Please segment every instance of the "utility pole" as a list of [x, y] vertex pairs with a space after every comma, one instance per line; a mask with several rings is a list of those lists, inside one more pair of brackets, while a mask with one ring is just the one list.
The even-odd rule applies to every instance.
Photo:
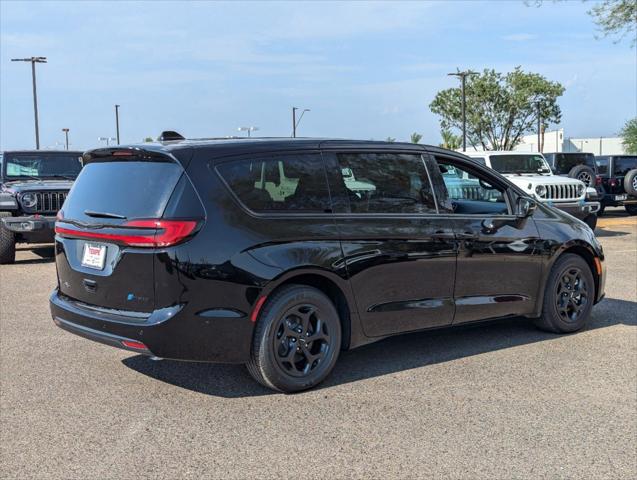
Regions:
[[541, 105], [540, 101], [536, 101], [537, 111], [537, 127], [538, 149], [538, 153], [542, 153], [541, 132]]
[[297, 122], [296, 117], [296, 110], [300, 110], [300, 108], [296, 107], [292, 107], [292, 127], [293, 125], [292, 136], [294, 138], [296, 138], [296, 131], [299, 124], [305, 112], [309, 112], [311, 110], [309, 109], [303, 109], [299, 118]]
[[116, 104], [115, 107], [116, 130], [116, 137], [117, 145], [120, 145], [120, 140], [119, 121], [119, 117], [118, 110], [120, 106], [121, 105]]
[[38, 117], [37, 96], [36, 82], [35, 63], [47, 63], [46, 57], [32, 57], [28, 58], [16, 59], [11, 59], [11, 61], [15, 62], [19, 61], [24, 62], [31, 62], [32, 70], [32, 80], [33, 98], [34, 106], [35, 128], [36, 145], [36, 149], [40, 150], [39, 131]]
[[463, 147], [463, 152], [467, 151], [466, 150], [466, 78], [469, 76], [478, 75], [478, 73], [470, 70], [462, 71], [458, 71], [454, 73], [448, 73], [449, 76], [453, 76], [457, 77], [461, 79], [461, 85], [462, 107], [462, 125]]
[[65, 134], [65, 149], [68, 150], [69, 150], [69, 142], [68, 138], [69, 128], [63, 128], [62, 130]]

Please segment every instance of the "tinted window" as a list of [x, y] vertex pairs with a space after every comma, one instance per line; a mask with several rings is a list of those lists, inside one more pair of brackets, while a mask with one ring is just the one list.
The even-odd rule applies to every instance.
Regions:
[[75, 182], [63, 207], [65, 218], [78, 219], [86, 218], [85, 211], [108, 213], [125, 216], [129, 219], [140, 218], [156, 218], [161, 217], [170, 196], [183, 171], [180, 165], [173, 163], [122, 161], [91, 163], [86, 165]]
[[420, 154], [382, 153], [343, 153], [337, 155], [340, 171], [349, 199], [351, 213], [425, 213], [436, 212], [435, 202], [427, 173], [422, 158]]
[[614, 175], [624, 176], [631, 170], [637, 168], [637, 156], [624, 156], [620, 157], [614, 157]]
[[469, 157], [473, 160], [478, 163], [486, 166], [486, 159], [483, 157]]
[[442, 159], [438, 159], [446, 188], [445, 201], [441, 202], [441, 208], [450, 213], [465, 214], [482, 214], [495, 215], [508, 213], [508, 208], [505, 199], [504, 191], [491, 183], [489, 179], [481, 173], [473, 172], [446, 162]]
[[236, 196], [250, 209], [257, 212], [280, 211], [299, 211], [326, 212], [330, 207], [329, 195], [323, 162], [321, 156], [317, 154], [305, 154], [307, 155], [281, 156], [229, 162], [217, 166], [217, 170], [221, 176]]
[[609, 157], [596, 157], [595, 160], [597, 167], [598, 174], [603, 175], [609, 174], [608, 173]]
[[528, 173], [532, 174], [543, 173], [550, 173], [550, 169], [546, 163], [542, 155], [536, 154], [506, 154], [504, 155], [492, 155], [490, 158], [491, 164], [491, 168], [503, 174], [510, 173]]
[[5, 159], [5, 174], [7, 178], [34, 177], [54, 177], [59, 176], [74, 179], [79, 173], [82, 167], [80, 160], [82, 155], [78, 152], [66, 154], [51, 154], [44, 153], [22, 154], [15, 154], [7, 155]]
[[596, 166], [593, 154], [587, 153], [569, 153], [567, 154], [555, 154], [555, 168], [557, 174], [568, 174], [576, 165], [586, 165], [595, 170]]

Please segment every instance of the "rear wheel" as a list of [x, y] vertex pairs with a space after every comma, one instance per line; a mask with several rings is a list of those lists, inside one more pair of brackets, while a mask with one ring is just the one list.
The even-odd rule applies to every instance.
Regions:
[[[14, 233], [7, 229], [3, 225], [0, 221], [0, 264], [10, 264], [15, 262], [15, 237]], [[10, 217], [12, 213], [8, 212], [0, 212], [0, 217]]]
[[637, 204], [632, 204], [630, 205], [625, 205], [625, 209], [628, 214], [631, 215], [637, 215]]
[[578, 331], [584, 327], [589, 316], [594, 302], [595, 290], [593, 275], [589, 266], [583, 258], [574, 254], [565, 254], [556, 261], [550, 273], [545, 290], [542, 316], [536, 320], [536, 325], [541, 329], [556, 333], [568, 333]]
[[251, 358], [247, 366], [250, 373], [261, 384], [272, 389], [288, 393], [304, 390], [313, 387], [325, 379], [332, 369], [338, 357], [341, 345], [341, 326], [336, 308], [327, 296], [315, 288], [299, 285], [289, 285], [274, 292], [264, 306], [259, 316], [254, 334], [251, 352]]

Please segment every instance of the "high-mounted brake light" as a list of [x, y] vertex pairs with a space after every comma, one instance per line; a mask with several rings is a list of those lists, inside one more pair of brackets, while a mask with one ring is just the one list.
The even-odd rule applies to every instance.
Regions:
[[116, 151], [112, 152], [112, 156], [116, 157], [127, 156], [132, 156], [135, 154], [131, 151], [127, 150], [119, 150], [121, 151]]
[[115, 242], [136, 247], [168, 247], [179, 243], [191, 235], [197, 227], [197, 221], [193, 220], [140, 219], [126, 222], [120, 226], [109, 227], [106, 229], [130, 230], [130, 233], [107, 233], [102, 231], [86, 230], [77, 230], [73, 228], [67, 228], [56, 224], [55, 229], [56, 234], [65, 237], [96, 239]]

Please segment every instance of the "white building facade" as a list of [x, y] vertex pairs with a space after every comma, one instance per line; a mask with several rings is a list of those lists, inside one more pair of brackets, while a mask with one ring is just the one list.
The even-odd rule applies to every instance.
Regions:
[[[623, 139], [620, 137], [601, 137], [579, 138], [565, 137], [564, 133], [564, 129], [544, 132], [544, 145], [542, 151], [547, 153], [556, 152], [579, 152], [592, 153], [596, 155], [621, 155], [626, 153], [622, 143]], [[522, 140], [515, 148], [516, 151], [538, 152], [538, 139], [537, 134], [525, 135]]]

